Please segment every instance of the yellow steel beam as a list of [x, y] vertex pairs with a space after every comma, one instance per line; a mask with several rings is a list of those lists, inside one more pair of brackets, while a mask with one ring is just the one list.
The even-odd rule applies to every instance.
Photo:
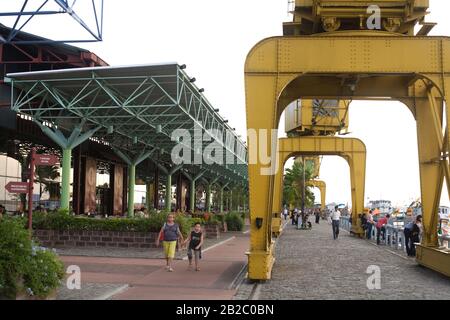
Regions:
[[[450, 89], [450, 39], [446, 37], [414, 37], [385, 35], [377, 36], [370, 32], [361, 31], [348, 33], [342, 32], [338, 36], [276, 37], [266, 39], [258, 43], [249, 53], [245, 65], [245, 73], [247, 124], [248, 129], [264, 130], [278, 129], [280, 117], [287, 105], [298, 99], [326, 99], [355, 100], [376, 99], [401, 101], [407, 105], [417, 119], [422, 201], [425, 233], [423, 245], [429, 248], [435, 248], [437, 228], [436, 217], [445, 171], [442, 164], [443, 146], [448, 145], [449, 134], [444, 134], [446, 141], [441, 145], [435, 136], [436, 124], [432, 113], [432, 107], [424, 84], [419, 84], [419, 79], [425, 79], [432, 85], [437, 101], [447, 101], [445, 109], [446, 123], [450, 123], [449, 101]], [[268, 165], [258, 160], [249, 164], [250, 211], [251, 221], [251, 239], [249, 259], [249, 277], [253, 279], [268, 279], [264, 276], [270, 276], [269, 263], [262, 266], [256, 263], [252, 253], [272, 252], [270, 223], [273, 206], [274, 176], [262, 174]], [[249, 153], [253, 154], [260, 144], [266, 145], [268, 154], [273, 155], [277, 144], [272, 142], [272, 136], [267, 135], [258, 141], [258, 146], [249, 142]], [[358, 182], [352, 181], [352, 195], [357, 196], [361, 193], [356, 186]], [[348, 158], [350, 166], [358, 166], [354, 159]], [[274, 260], [263, 254], [266, 264]], [[337, 146], [336, 151], [341, 153], [344, 146]], [[257, 218], [261, 223], [259, 229], [255, 224]]]
[[[291, 157], [303, 155], [335, 155], [343, 157], [348, 162], [350, 169], [352, 200], [352, 222], [353, 220], [352, 231], [356, 234], [363, 234], [362, 227], [357, 223], [359, 222], [358, 215], [364, 212], [365, 167], [366, 161], [366, 148], [364, 144], [361, 140], [353, 138], [327, 137], [301, 137], [285, 138], [279, 139], [278, 151], [279, 157], [280, 168], [283, 168], [286, 161]], [[279, 183], [274, 186], [274, 194], [279, 193], [275, 190], [282, 187]]]
[[309, 186], [315, 187], [319, 189], [321, 194], [321, 209], [324, 210], [325, 210], [326, 206], [326, 202], [325, 204], [326, 198], [326, 185], [325, 181], [319, 180], [310, 180], [306, 182], [306, 185]]

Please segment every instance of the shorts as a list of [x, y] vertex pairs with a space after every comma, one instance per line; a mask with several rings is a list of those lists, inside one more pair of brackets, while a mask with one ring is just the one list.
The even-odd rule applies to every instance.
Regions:
[[187, 254], [189, 259], [192, 259], [193, 255], [195, 255], [195, 259], [199, 260], [200, 258], [201, 260], [201, 249], [197, 250], [193, 249], [194, 248], [189, 248]]
[[177, 241], [163, 241], [163, 244], [165, 256], [167, 258], [174, 258], [176, 249]]

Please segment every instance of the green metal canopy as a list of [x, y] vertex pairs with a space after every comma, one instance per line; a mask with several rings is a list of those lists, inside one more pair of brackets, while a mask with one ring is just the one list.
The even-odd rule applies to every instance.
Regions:
[[[140, 154], [153, 150], [158, 154], [158, 162], [172, 167], [171, 153], [174, 147], [182, 145], [190, 153], [189, 157], [194, 163], [184, 163], [183, 168], [186, 173], [194, 175], [205, 169], [209, 178], [220, 177], [224, 181], [231, 181], [236, 184], [245, 184], [247, 180], [247, 149], [245, 144], [211, 105], [193, 81], [177, 63], [145, 65], [83, 68], [8, 74], [4, 81], [10, 83], [12, 88], [12, 97], [11, 108], [17, 112], [28, 115], [40, 125], [69, 133], [90, 133], [92, 139], [121, 151]], [[212, 142], [223, 150], [223, 164], [212, 163], [212, 159], [198, 163], [199, 158]], [[192, 140], [176, 139], [172, 134], [178, 129], [191, 136]], [[218, 155], [213, 153], [213, 159]]]

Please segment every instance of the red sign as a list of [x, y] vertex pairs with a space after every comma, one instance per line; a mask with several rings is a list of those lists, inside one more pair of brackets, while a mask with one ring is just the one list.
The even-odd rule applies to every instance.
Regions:
[[35, 165], [40, 166], [51, 166], [55, 165], [58, 161], [58, 157], [54, 155], [38, 154], [36, 154], [35, 157]]
[[27, 182], [9, 182], [5, 187], [8, 192], [11, 193], [28, 193], [29, 191], [29, 183]]

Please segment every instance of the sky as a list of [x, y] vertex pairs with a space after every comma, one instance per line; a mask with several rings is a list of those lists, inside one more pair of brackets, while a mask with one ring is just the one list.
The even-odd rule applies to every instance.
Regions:
[[[211, 0], [129, 0], [125, 1], [105, 0], [104, 13], [103, 42], [78, 45], [94, 52], [111, 65], [118, 65], [175, 62], [187, 65], [186, 73], [196, 78], [198, 87], [205, 87], [205, 95], [215, 108], [220, 108], [220, 114], [245, 138], [246, 126], [244, 76], [244, 64], [247, 53], [258, 42], [266, 37], [282, 35], [282, 22], [291, 20], [287, 12], [288, 7], [287, 0], [231, 0], [227, 1]], [[368, 152], [366, 176], [366, 200], [384, 199], [392, 200], [395, 205], [404, 205], [420, 197], [417, 144], [415, 122], [409, 110], [399, 102], [371, 102], [360, 101], [352, 103], [350, 110], [350, 136], [360, 138], [366, 144]], [[321, 179], [327, 183], [327, 202], [351, 203], [349, 170], [346, 161], [337, 157], [324, 157], [321, 168]], [[59, 17], [55, 21], [47, 17], [29, 23], [23, 30], [56, 39], [84, 36], [85, 32], [69, 20]], [[430, 14], [426, 21], [439, 22], [430, 35], [450, 35], [450, 21], [446, 14], [450, 8], [449, 0], [430, 0]], [[1, 0], [4, 8], [23, 2], [14, 0]], [[448, 205], [447, 193], [444, 188], [441, 204]], [[80, 14], [89, 12], [88, 7], [80, 7]], [[93, 18], [85, 15], [87, 21], [92, 24]], [[315, 198], [320, 199], [318, 189]], [[285, 128], [282, 121], [279, 128]], [[12, 21], [0, 21], [7, 24]], [[83, 0], [76, 1], [83, 4]]]

